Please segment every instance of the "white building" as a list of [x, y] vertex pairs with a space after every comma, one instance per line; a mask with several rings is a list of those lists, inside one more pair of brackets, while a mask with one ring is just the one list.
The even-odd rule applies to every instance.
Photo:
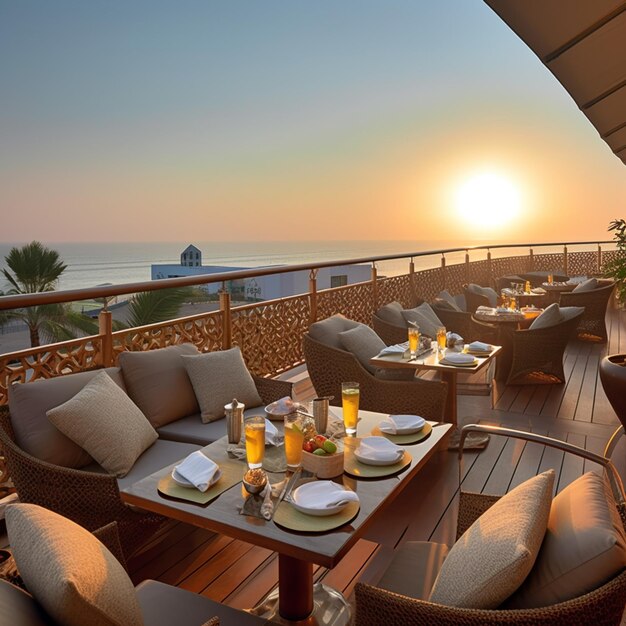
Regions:
[[[309, 271], [303, 270], [241, 280], [228, 281], [227, 286], [234, 299], [251, 301], [268, 300], [309, 292]], [[175, 277], [205, 275], [247, 269], [259, 269], [258, 267], [250, 268], [211, 265], [201, 266], [201, 251], [191, 244], [181, 253], [181, 265], [155, 264], [151, 265], [151, 279], [155, 280]], [[371, 269], [369, 265], [345, 265], [329, 268], [321, 268], [317, 275], [317, 286], [319, 290], [367, 281], [371, 278]], [[205, 285], [209, 293], [216, 293], [221, 287], [221, 283]]]

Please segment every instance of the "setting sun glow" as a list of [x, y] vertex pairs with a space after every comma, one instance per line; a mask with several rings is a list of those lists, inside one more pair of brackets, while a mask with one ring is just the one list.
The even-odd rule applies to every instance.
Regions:
[[513, 182], [503, 175], [492, 172], [485, 172], [473, 176], [464, 182], [459, 188], [456, 195], [456, 208], [460, 216], [469, 223], [482, 228], [496, 228], [504, 225], [515, 219], [520, 209], [520, 192]]

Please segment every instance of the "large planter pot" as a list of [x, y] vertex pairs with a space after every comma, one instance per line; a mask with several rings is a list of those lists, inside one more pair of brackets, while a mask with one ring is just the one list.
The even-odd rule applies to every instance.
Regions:
[[625, 429], [626, 429], [626, 353], [619, 355], [610, 355], [602, 359], [599, 366], [600, 378], [605, 392], [612, 406]]

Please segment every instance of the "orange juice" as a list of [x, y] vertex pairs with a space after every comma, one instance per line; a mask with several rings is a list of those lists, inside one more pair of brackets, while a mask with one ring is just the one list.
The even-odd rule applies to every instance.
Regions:
[[304, 439], [304, 435], [300, 418], [295, 415], [295, 419], [289, 419], [293, 416], [286, 416], [284, 427], [284, 442], [286, 459], [288, 467], [298, 467], [301, 463]]
[[358, 417], [359, 399], [359, 389], [357, 383], [342, 383], [342, 402], [344, 426], [347, 434], [352, 435], [356, 433]]
[[265, 447], [265, 425], [264, 418], [259, 418], [253, 417], [245, 421], [245, 433], [246, 455], [248, 464], [251, 469], [260, 468], [263, 462]]
[[412, 359], [416, 354], [418, 349], [419, 343], [420, 334], [418, 329], [413, 327], [409, 327], [408, 331], [409, 351]]
[[443, 351], [446, 347], [447, 340], [446, 329], [445, 327], [439, 327], [437, 330], [437, 340], [438, 348]]

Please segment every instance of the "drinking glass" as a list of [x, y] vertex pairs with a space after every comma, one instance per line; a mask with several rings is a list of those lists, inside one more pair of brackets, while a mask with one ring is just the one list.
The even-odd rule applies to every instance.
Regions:
[[284, 417], [284, 442], [287, 465], [289, 469], [295, 469], [301, 465], [304, 437], [304, 429], [301, 415], [297, 413], [292, 413]]
[[446, 328], [443, 326], [437, 327], [437, 341], [438, 349], [442, 351], [446, 348], [447, 338]]
[[517, 306], [517, 304], [516, 297], [512, 296], [510, 298], [509, 305], [510, 309], [515, 310], [516, 310]]
[[358, 417], [359, 399], [359, 382], [342, 382], [342, 402], [344, 426], [347, 434], [353, 437], [356, 433]]
[[261, 468], [264, 456], [265, 446], [265, 418], [261, 416], [253, 416], [246, 419], [244, 423], [246, 454], [248, 465], [250, 469], [254, 469]]
[[547, 280], [548, 284], [552, 285], [553, 283], [553, 274], [548, 274]]
[[418, 348], [420, 336], [419, 328], [415, 326], [409, 326], [408, 331], [408, 337], [410, 357], [411, 359], [415, 359]]

